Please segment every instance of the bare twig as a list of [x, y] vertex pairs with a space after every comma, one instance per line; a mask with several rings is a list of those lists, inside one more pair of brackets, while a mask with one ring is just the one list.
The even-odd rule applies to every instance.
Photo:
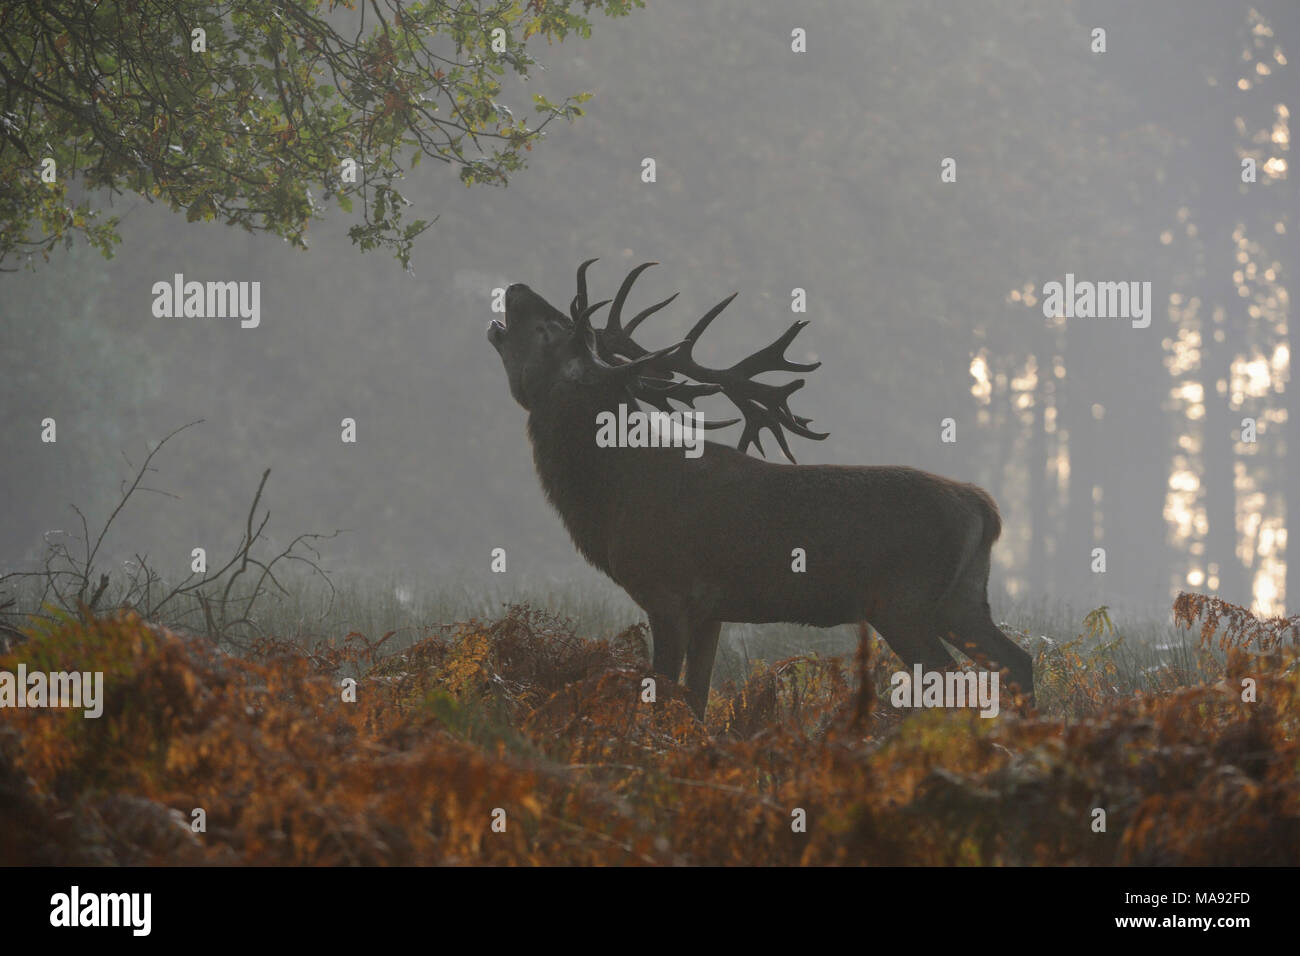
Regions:
[[[133, 610], [149, 621], [166, 626], [180, 626], [198, 615], [204, 632], [213, 640], [226, 640], [236, 645], [239, 631], [264, 636], [264, 630], [254, 617], [255, 605], [273, 588], [283, 595], [289, 594], [277, 570], [277, 564], [305, 564], [311, 573], [325, 581], [330, 593], [326, 614], [337, 593], [320, 562], [321, 555], [315, 544], [342, 533], [297, 535], [287, 546], [266, 558], [255, 553], [270, 519], [269, 511], [256, 520], [271, 469], [264, 470], [246, 516], [243, 533], [233, 554], [219, 567], [200, 573], [192, 571], [169, 590], [147, 556], [136, 552], [127, 567], [117, 599], [109, 603], [111, 574], [101, 573], [92, 589], [95, 562], [100, 556], [108, 530], [134, 494], [141, 491], [160, 491], [141, 484], [145, 474], [151, 470], [154, 457], [168, 440], [201, 420], [174, 430], [157, 443], [134, 473], [132, 480], [122, 482], [120, 498], [93, 540], [84, 512], [73, 506], [82, 526], [83, 551], [75, 555], [64, 532], [47, 532], [43, 565], [39, 570], [11, 572], [0, 576], [0, 581], [31, 578], [41, 582], [41, 594], [36, 606], [27, 616], [14, 609], [15, 599], [0, 604], [0, 617], [49, 617], [42, 610], [50, 599], [63, 611], [91, 615], [109, 604]], [[241, 587], [237, 584], [243, 576], [252, 586]], [[250, 568], [258, 572], [255, 579], [248, 575]], [[6, 633], [18, 631], [2, 624]]]

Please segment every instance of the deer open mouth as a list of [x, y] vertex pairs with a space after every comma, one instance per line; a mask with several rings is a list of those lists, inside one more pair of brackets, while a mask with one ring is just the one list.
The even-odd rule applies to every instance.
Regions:
[[490, 324], [487, 333], [487, 337], [492, 345], [499, 347], [506, 334], [506, 326], [501, 320], [493, 319]]

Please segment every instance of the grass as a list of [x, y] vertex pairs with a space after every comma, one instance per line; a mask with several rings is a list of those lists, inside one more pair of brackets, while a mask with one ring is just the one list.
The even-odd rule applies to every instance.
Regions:
[[[283, 577], [287, 593], [270, 592], [258, 601], [254, 617], [260, 633], [294, 641], [337, 640], [353, 632], [375, 637], [393, 633], [388, 646], [398, 651], [432, 634], [448, 632], [458, 621], [496, 619], [515, 603], [544, 608], [575, 623], [584, 635], [612, 636], [645, 619], [644, 613], [615, 585], [593, 574], [545, 579], [512, 576], [486, 590], [479, 579], [424, 581], [392, 575], [380, 577], [337, 576], [330, 590], [317, 576]], [[1083, 623], [1092, 608], [1078, 609], [1067, 602], [995, 602], [994, 618], [1007, 633], [1032, 652], [1080, 639], [1078, 649], [1086, 655], [1105, 645], [1117, 670], [1118, 688], [1126, 692], [1138, 689], [1154, 690], [1167, 684], [1171, 672], [1185, 679], [1200, 672], [1200, 652], [1195, 635], [1174, 625], [1172, 616], [1121, 617], [1116, 613], [1106, 620], [1109, 626], [1094, 632]], [[724, 627], [715, 668], [715, 684], [743, 679], [755, 664], [800, 654], [850, 658], [857, 652], [856, 627], [819, 628], [789, 624], [729, 624]], [[179, 603], [168, 625], [200, 621], [196, 606]], [[21, 608], [33, 606], [34, 584], [12, 588]]]

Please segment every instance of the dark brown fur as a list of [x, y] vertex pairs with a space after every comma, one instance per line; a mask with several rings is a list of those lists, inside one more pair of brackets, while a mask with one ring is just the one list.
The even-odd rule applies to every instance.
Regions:
[[[565, 338], [564, 317], [524, 286], [512, 286], [507, 299], [507, 322], [488, 333], [505, 362], [514, 395], [530, 412], [528, 426], [541, 483], [584, 557], [619, 584], [648, 614], [654, 643], [653, 663], [656, 673], [678, 680], [685, 660], [687, 689], [694, 709], [702, 716], [722, 622], [792, 622], [823, 626], [869, 621], [904, 662], [942, 671], [954, 665], [940, 635], [985, 664], [1006, 667], [1023, 692], [1032, 696], [1032, 665], [1029, 655], [1002, 634], [991, 619], [987, 598], [990, 550], [1002, 527], [995, 503], [983, 489], [911, 468], [895, 466], [820, 466], [771, 463], [709, 441], [701, 457], [688, 459], [680, 448], [597, 448], [596, 414], [630, 401], [625, 385], [583, 374], [574, 356], [580, 345]], [[792, 571], [793, 549], [806, 552], [806, 571]]]

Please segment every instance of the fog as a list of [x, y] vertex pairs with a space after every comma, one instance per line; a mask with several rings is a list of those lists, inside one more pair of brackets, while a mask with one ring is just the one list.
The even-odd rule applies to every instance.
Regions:
[[[136, 554], [183, 575], [193, 547], [233, 550], [264, 469], [271, 540], [344, 529], [322, 547], [323, 563], [337, 574], [392, 575], [424, 589], [452, 579], [467, 587], [505, 587], [490, 567], [493, 548], [506, 549], [510, 578], [595, 581], [539, 487], [521, 410], [485, 337], [496, 290], [520, 281], [567, 310], [578, 263], [593, 256], [592, 299], [610, 298], [633, 265], [655, 259], [633, 293], [632, 309], [681, 293], [637, 332], [648, 349], [675, 343], [718, 300], [740, 293], [698, 345], [700, 361], [726, 366], [777, 337], [795, 319], [810, 320], [790, 351], [792, 360], [823, 362], [791, 403], [830, 438], [790, 441], [800, 463], [907, 464], [984, 486], [1000, 504], [1005, 532], [993, 552], [997, 599], [1120, 605], [1163, 618], [1179, 589], [1206, 590], [1267, 613], [1296, 612], [1300, 567], [1286, 538], [1300, 500], [1291, 292], [1300, 258], [1290, 127], [1299, 96], [1300, 8], [1293, 2], [801, 2], [654, 4], [620, 20], [595, 19], [591, 37], [538, 48], [537, 86], [553, 96], [591, 90], [585, 117], [555, 125], [506, 188], [465, 187], [439, 163], [422, 164], [405, 183], [416, 215], [438, 219], [417, 245], [409, 273], [385, 254], [361, 254], [345, 235], [352, 218], [336, 209], [309, 230], [310, 250], [181, 215], [131, 195], [114, 198], [124, 240], [112, 261], [80, 246], [0, 278], [0, 388], [5, 465], [0, 483], [0, 566], [9, 571], [37, 563], [52, 530], [81, 533], [75, 503], [96, 528], [154, 441], [198, 418], [155, 458], [149, 493], [133, 497], [105, 544], [107, 567]], [[155, 282], [260, 282], [259, 322], [154, 316]], [[1078, 308], [1082, 283], [1125, 283], [1125, 314], [1103, 317]], [[701, 403], [710, 419], [731, 417], [723, 398]], [[44, 418], [57, 420], [57, 443], [41, 441]], [[340, 441], [343, 419], [356, 419], [356, 443]], [[792, 50], [793, 30], [806, 30], [806, 53]], [[1243, 159], [1255, 159], [1256, 181], [1243, 183]]]

